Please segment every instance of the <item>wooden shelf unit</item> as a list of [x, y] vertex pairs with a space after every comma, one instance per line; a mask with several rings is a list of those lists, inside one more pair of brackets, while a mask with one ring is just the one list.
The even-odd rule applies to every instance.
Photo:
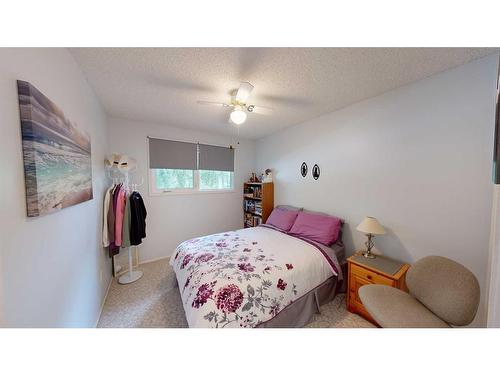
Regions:
[[243, 222], [245, 228], [253, 227], [261, 223], [265, 223], [266, 222], [274, 207], [274, 183], [265, 183], [245, 182], [243, 189]]

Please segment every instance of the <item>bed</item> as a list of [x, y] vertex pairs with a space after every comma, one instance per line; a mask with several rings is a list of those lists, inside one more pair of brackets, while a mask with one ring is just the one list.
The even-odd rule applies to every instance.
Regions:
[[188, 325], [194, 328], [225, 328], [302, 327], [308, 323], [321, 304], [331, 301], [342, 287], [344, 278], [342, 270], [345, 263], [345, 251], [340, 237], [332, 246], [326, 246], [320, 243], [303, 237], [292, 235], [270, 225], [261, 226], [222, 233], [191, 239], [180, 244], [170, 260], [170, 264], [174, 269]]

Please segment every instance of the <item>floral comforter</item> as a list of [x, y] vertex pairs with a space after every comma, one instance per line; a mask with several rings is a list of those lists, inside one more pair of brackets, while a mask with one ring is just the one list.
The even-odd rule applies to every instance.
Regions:
[[325, 252], [321, 245], [285, 234], [267, 227], [258, 227], [211, 235], [186, 241], [179, 245], [170, 260], [176, 275], [187, 320], [190, 327], [255, 327], [277, 315], [284, 308], [334, 275], [338, 276], [340, 268], [334, 255]]

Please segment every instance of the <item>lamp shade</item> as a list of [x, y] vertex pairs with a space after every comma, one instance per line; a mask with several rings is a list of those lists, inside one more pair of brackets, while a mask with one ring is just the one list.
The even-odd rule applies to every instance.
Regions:
[[230, 117], [231, 121], [235, 124], [238, 125], [242, 124], [246, 121], [247, 115], [243, 110], [241, 106], [236, 106], [234, 110], [231, 112]]
[[363, 219], [363, 220], [357, 227], [356, 229], [361, 232], [365, 233], [374, 234], [379, 234], [377, 235], [385, 234], [386, 232], [383, 226], [379, 223], [377, 219], [373, 217], [368, 216]]

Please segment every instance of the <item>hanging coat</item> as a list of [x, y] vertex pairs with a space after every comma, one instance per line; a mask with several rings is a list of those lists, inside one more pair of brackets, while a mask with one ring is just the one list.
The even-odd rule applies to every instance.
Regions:
[[109, 243], [108, 226], [108, 218], [110, 203], [110, 198], [111, 192], [114, 188], [112, 187], [108, 189], [107, 189], [105, 193], [104, 199], [103, 212], [103, 221], [102, 242], [104, 248], [108, 247], [110, 242]]
[[142, 239], [146, 237], [146, 218], [147, 214], [145, 206], [143, 200], [141, 196], [138, 192], [133, 192], [130, 196], [129, 200], [130, 206], [130, 216], [131, 220], [130, 227], [130, 243], [135, 246], [142, 243]]
[[116, 185], [111, 189], [110, 194], [109, 204], [108, 211], [108, 235], [109, 243], [113, 243], [114, 241], [115, 227], [115, 194], [117, 190], [119, 187], [119, 185]]
[[122, 247], [128, 247], [131, 245], [130, 240], [131, 214], [130, 209], [130, 195], [127, 195], [125, 202], [125, 211], [123, 220], [122, 233]]
[[110, 199], [110, 210], [112, 213], [112, 223], [108, 220], [108, 226], [110, 234], [110, 244], [108, 249], [109, 251], [109, 256], [112, 257], [118, 254], [120, 247], [116, 245], [115, 241], [116, 227], [116, 213], [118, 197], [120, 191], [122, 187], [121, 183], [114, 189], [113, 194], [113, 199]]
[[125, 212], [126, 194], [126, 190], [122, 187], [119, 191], [117, 197], [116, 203], [115, 218], [115, 242], [116, 246], [121, 247], [122, 243], [123, 221]]

